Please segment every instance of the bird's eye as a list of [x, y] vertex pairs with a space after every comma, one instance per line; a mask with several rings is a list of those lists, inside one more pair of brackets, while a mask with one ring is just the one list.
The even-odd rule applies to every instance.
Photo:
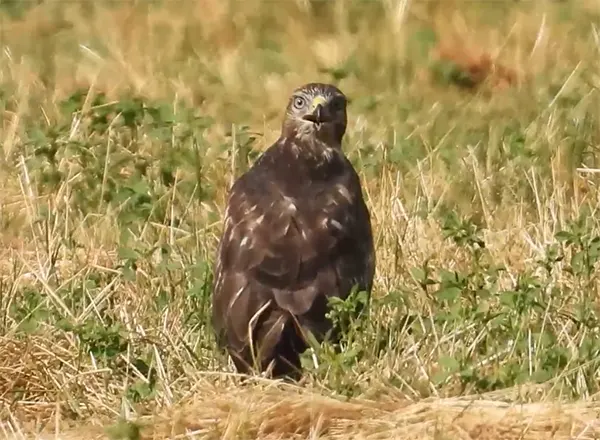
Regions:
[[294, 98], [294, 102], [293, 104], [296, 109], [300, 109], [304, 107], [306, 102], [306, 101], [303, 97], [299, 97], [299, 96]]

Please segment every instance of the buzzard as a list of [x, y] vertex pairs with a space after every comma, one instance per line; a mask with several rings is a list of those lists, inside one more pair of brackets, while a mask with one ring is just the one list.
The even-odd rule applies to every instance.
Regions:
[[275, 378], [299, 379], [301, 375], [300, 354], [308, 348], [305, 335], [308, 329], [320, 343], [331, 329], [334, 340], [336, 332], [326, 314], [328, 310], [328, 297], [347, 298], [354, 286], [370, 295], [375, 269], [375, 257], [370, 217], [363, 196], [358, 175], [342, 151], [341, 146], [347, 123], [345, 94], [331, 84], [309, 83], [295, 90], [288, 103], [279, 139], [263, 153], [251, 168], [236, 180], [230, 190], [224, 220], [223, 234], [219, 243], [215, 264], [212, 306], [212, 320], [219, 346], [228, 350], [238, 372], [247, 374], [253, 371], [268, 372]]

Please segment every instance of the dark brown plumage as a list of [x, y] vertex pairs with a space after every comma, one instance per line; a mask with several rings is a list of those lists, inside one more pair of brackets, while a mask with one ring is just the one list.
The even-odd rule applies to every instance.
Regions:
[[326, 317], [328, 296], [346, 298], [355, 285], [370, 294], [375, 268], [375, 261], [370, 216], [364, 201], [358, 176], [340, 147], [346, 128], [346, 99], [343, 93], [333, 85], [310, 83], [294, 91], [287, 107], [280, 137], [232, 187], [228, 199], [223, 231], [216, 259], [213, 296], [213, 321], [219, 345], [227, 349], [240, 373], [250, 373], [255, 367], [262, 372], [271, 368], [272, 377], [286, 376], [297, 380], [300, 376], [300, 355], [307, 347], [302, 330], [310, 330], [320, 342], [332, 325]]

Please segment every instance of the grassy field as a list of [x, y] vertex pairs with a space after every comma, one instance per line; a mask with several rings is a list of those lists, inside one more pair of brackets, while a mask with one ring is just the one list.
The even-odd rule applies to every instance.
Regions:
[[[0, 0], [0, 375], [0, 433], [7, 438], [120, 439], [391, 439], [406, 440], [600, 438], [600, 302], [597, 269], [600, 258], [600, 174], [595, 173], [600, 139], [600, 7], [595, 1], [275, 0], [35, 1]], [[216, 349], [209, 319], [213, 259], [229, 184], [278, 137], [283, 110], [292, 89], [311, 80], [336, 83], [351, 99], [345, 150], [359, 172], [372, 215], [378, 262], [371, 313], [350, 327], [340, 355], [325, 344], [306, 357], [307, 377], [298, 386], [260, 380], [241, 386], [226, 358]], [[335, 311], [342, 315], [352, 304], [340, 304]]]

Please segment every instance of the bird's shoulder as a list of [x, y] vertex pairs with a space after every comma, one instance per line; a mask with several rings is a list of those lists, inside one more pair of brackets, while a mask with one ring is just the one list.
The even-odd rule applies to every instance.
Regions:
[[352, 164], [340, 149], [324, 147], [317, 156], [313, 151], [308, 150], [297, 144], [299, 140], [293, 139], [281, 138], [264, 151], [252, 167], [237, 179], [230, 191], [232, 203], [236, 198], [243, 197], [259, 196], [259, 200], [273, 202], [272, 198], [279, 199], [285, 199], [291, 197], [302, 200], [306, 199], [314, 204], [322, 200], [327, 193], [335, 193], [341, 190], [345, 193], [358, 193], [357, 196], [362, 197], [359, 178]]

